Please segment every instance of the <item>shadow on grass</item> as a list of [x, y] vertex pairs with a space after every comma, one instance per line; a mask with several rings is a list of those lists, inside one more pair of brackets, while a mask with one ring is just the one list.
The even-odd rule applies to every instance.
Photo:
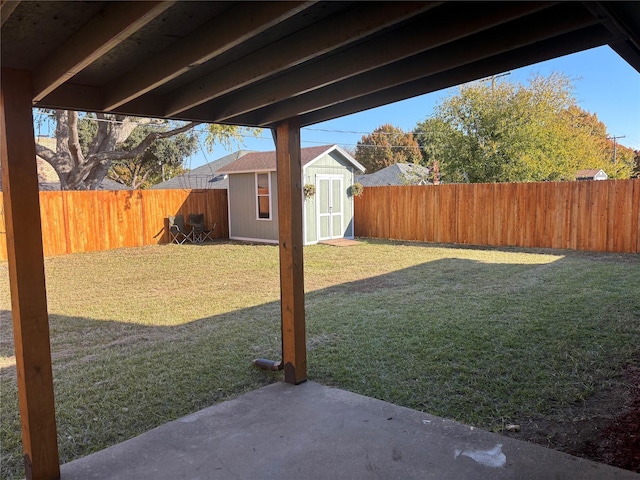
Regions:
[[[491, 430], [524, 416], [540, 415], [579, 401], [618, 382], [623, 365], [638, 361], [640, 338], [640, 293], [635, 265], [622, 262], [585, 262], [582, 257], [566, 256], [551, 263], [525, 264], [488, 263], [456, 258], [441, 259], [381, 275], [306, 293], [309, 379]], [[50, 320], [57, 418], [62, 463], [122, 441], [171, 420], [278, 380], [281, 375], [257, 370], [250, 363], [255, 357], [280, 358], [280, 303], [272, 302], [170, 327], [149, 326], [52, 314]], [[3, 479], [23, 475], [15, 382], [15, 367], [0, 369], [3, 395], [1, 429]], [[12, 356], [10, 312], [3, 311], [0, 356]]]

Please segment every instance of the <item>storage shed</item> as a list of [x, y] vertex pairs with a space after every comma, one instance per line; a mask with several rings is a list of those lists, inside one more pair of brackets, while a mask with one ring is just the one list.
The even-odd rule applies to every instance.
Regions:
[[[364, 167], [345, 151], [335, 144], [301, 149], [302, 185], [310, 186], [302, 190], [316, 190], [313, 194], [304, 197], [303, 214], [303, 237], [305, 245], [338, 238], [354, 238], [354, 209], [353, 198], [350, 194], [350, 188], [355, 181], [355, 172], [364, 172]], [[274, 243], [278, 243], [278, 225], [276, 151], [267, 152], [250, 152], [216, 172], [228, 175], [229, 235], [230, 239]]]

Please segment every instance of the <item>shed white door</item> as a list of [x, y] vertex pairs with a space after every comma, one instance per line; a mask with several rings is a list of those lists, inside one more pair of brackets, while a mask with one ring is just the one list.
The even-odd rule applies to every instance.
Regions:
[[318, 175], [317, 178], [318, 240], [325, 240], [343, 237], [343, 177], [331, 175]]

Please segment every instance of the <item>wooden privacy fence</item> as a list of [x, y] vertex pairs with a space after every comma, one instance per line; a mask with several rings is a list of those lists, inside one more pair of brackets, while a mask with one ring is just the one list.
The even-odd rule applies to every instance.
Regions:
[[495, 246], [541, 247], [564, 249], [634, 253], [640, 253], [640, 179], [626, 180], [588, 181], [553, 183], [460, 184], [425, 186], [365, 187], [362, 197], [357, 197], [355, 203], [355, 236], [432, 242]]
[[[169, 215], [184, 214], [186, 223], [189, 213], [204, 213], [207, 226], [217, 223], [213, 238], [228, 238], [227, 191], [222, 189], [203, 190], [87, 191], [40, 191], [40, 199], [44, 252], [45, 256], [157, 244], [168, 242], [167, 219]], [[7, 259], [4, 213], [0, 218], [0, 259]]]

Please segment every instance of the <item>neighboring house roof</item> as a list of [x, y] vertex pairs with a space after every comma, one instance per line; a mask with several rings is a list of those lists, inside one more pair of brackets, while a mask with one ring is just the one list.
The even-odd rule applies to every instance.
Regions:
[[370, 174], [356, 176], [356, 181], [360, 183], [364, 186], [386, 186], [407, 185], [407, 180], [416, 179], [415, 184], [423, 185], [432, 183], [425, 180], [431, 171], [428, 168], [411, 163], [397, 163]]
[[[248, 173], [270, 171], [276, 171], [276, 151], [268, 151], [266, 152], [251, 152], [222, 168], [217, 171], [220, 174], [227, 174]], [[329, 153], [337, 151], [353, 165], [358, 170], [362, 172], [366, 169], [348, 153], [336, 145], [324, 145], [324, 146], [301, 148], [301, 163], [303, 168], [311, 164], [316, 160]]]
[[599, 177], [608, 178], [608, 175], [601, 169], [583, 169], [585, 170], [580, 170], [576, 172], [576, 179], [592, 179], [597, 176]]
[[228, 189], [228, 181], [226, 174], [222, 174], [217, 171], [242, 157], [255, 152], [239, 150], [216, 160], [194, 169], [182, 175], [177, 176], [155, 185], [150, 188], [155, 189]]

